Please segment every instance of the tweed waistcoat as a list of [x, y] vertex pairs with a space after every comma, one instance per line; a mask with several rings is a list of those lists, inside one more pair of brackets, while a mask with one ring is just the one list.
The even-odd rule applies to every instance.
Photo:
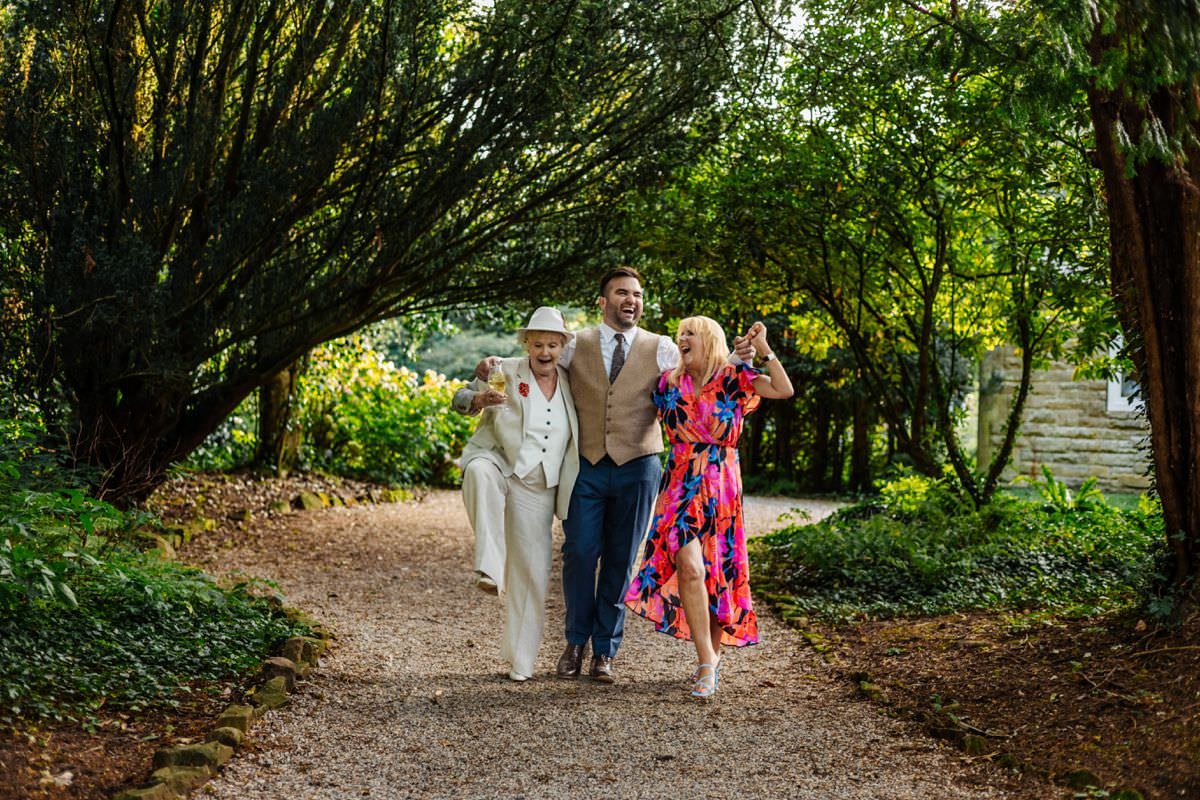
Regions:
[[620, 465], [638, 457], [663, 451], [662, 436], [651, 396], [660, 374], [657, 362], [658, 335], [639, 329], [617, 380], [610, 385], [600, 349], [600, 331], [594, 328], [578, 333], [575, 350], [568, 369], [578, 417], [580, 436], [580, 455], [594, 465], [607, 453], [616, 464]]

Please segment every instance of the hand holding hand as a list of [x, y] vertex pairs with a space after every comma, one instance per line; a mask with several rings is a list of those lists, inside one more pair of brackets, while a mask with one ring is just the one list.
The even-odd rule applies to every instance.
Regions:
[[[767, 340], [767, 329], [764, 323], [759, 320], [752, 324], [743, 337], [736, 337], [745, 341], [749, 348], [748, 357], [743, 356], [741, 350], [738, 350], [738, 356], [748, 363], [754, 355], [761, 356], [771, 352], [771, 348]], [[737, 338], [734, 345], [737, 346]]]
[[747, 336], [740, 335], [734, 337], [734, 351], [736, 355], [743, 363], [748, 364], [752, 362], [755, 352], [751, 339]]
[[761, 358], [762, 367], [759, 373], [754, 379], [755, 388], [760, 396], [770, 399], [786, 399], [793, 396], [794, 388], [786, 371], [773, 352], [767, 340], [767, 327], [759, 320], [749, 327], [745, 337], [751, 344], [754, 352]]

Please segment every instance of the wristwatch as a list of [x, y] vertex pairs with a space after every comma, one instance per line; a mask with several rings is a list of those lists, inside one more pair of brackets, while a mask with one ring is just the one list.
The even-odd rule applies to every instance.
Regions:
[[760, 357], [762, 363], [766, 364], [777, 358], [776, 353], [769, 351]]

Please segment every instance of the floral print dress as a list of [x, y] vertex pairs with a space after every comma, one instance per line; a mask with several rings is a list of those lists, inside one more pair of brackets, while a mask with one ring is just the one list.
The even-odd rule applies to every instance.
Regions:
[[682, 375], [678, 386], [670, 386], [667, 373], [662, 374], [653, 398], [669, 441], [669, 455], [641, 565], [625, 596], [626, 606], [655, 623], [657, 630], [688, 641], [692, 637], [681, 603], [675, 565], [676, 552], [695, 538], [701, 540], [710, 610], [723, 627], [722, 644], [741, 646], [758, 643], [757, 620], [752, 608], [742, 506], [742, 488], [737, 444], [745, 416], [761, 402], [752, 385], [759, 372], [746, 365], [726, 364], [697, 391], [690, 376]]

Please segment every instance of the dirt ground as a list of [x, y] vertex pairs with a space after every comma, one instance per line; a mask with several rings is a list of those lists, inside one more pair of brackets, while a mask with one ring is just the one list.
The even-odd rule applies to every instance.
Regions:
[[[1121, 789], [1137, 789], [1146, 799], [1200, 798], [1200, 624], [1195, 620], [1174, 633], [1158, 632], [1140, 620], [1058, 620], [1008, 615], [971, 615], [881, 622], [834, 629], [793, 621], [811, 644], [810, 657], [825, 660], [841, 696], [874, 713], [896, 718], [916, 735], [952, 753], [970, 786], [992, 785], [999, 796], [1024, 800], [1109, 796]], [[0, 798], [100, 798], [147, 774], [152, 751], [166, 744], [182, 743], [201, 734], [216, 714], [215, 702], [136, 716], [113, 714], [101, 718], [94, 730], [41, 724], [6, 733], [0, 745]], [[269, 523], [271, 502], [293, 499], [305, 487], [347, 497], [366, 496], [370, 487], [308, 479], [264, 482], [242, 477], [194, 476], [169, 483], [153, 500], [166, 519], [212, 518], [215, 529], [202, 535], [207, 559]], [[758, 504], [759, 524], [768, 526], [789, 503], [778, 498]], [[876, 794], [829, 794], [821, 796], [909, 797], [881, 791]], [[1100, 789], [1081, 788], [1091, 779]]]
[[[835, 630], [803, 626], [827, 638], [847, 681], [868, 685], [864, 694], [892, 713], [917, 721], [927, 733], [966, 745], [986, 759], [1049, 778], [1059, 785], [1075, 784], [1079, 797], [1107, 797], [1120, 790], [1137, 790], [1146, 800], [1200, 799], [1200, 620], [1193, 618], [1178, 631], [1155, 631], [1138, 619], [1073, 620], [1037, 619], [1022, 621], [1003, 615], [970, 615], [876, 622]], [[1086, 785], [1098, 787], [1089, 796]]]

